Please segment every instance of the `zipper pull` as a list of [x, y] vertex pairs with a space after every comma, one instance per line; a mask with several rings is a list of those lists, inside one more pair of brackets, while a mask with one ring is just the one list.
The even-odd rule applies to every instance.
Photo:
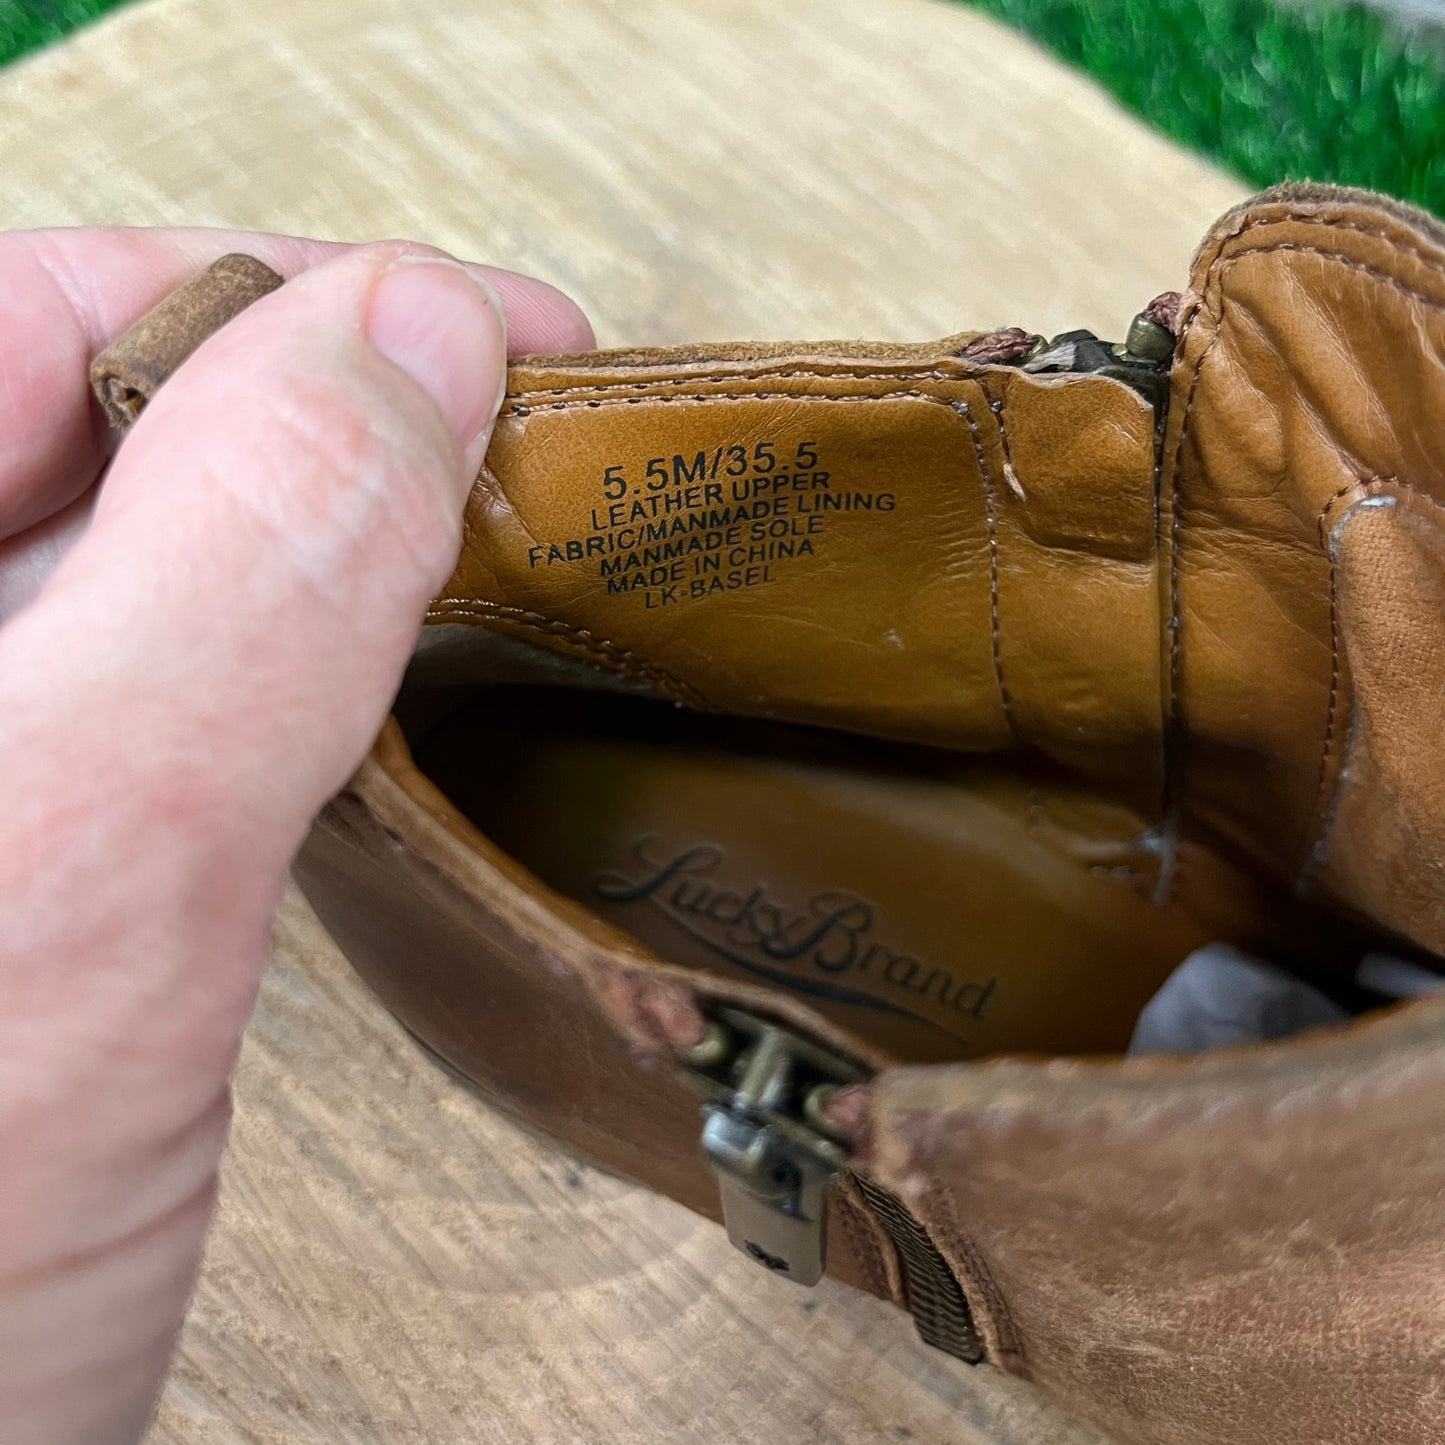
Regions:
[[690, 1080], [705, 1095], [701, 1144], [717, 1176], [725, 1223], [731, 1243], [769, 1271], [810, 1287], [820, 1281], [826, 1266], [826, 1204], [828, 1187], [848, 1158], [847, 1148], [824, 1116], [823, 1105], [835, 1089], [862, 1079], [863, 1072], [839, 1056], [769, 1021], [730, 1007], [717, 1012], [703, 1040], [685, 1055]]
[[1169, 370], [1175, 342], [1173, 332], [1152, 314], [1158, 306], [1158, 301], [1132, 319], [1125, 343], [1104, 342], [1087, 330], [1070, 331], [1048, 340], [1036, 336], [1033, 346], [1012, 364], [1032, 374], [1102, 374], [1129, 386], [1146, 399], [1161, 417], [1168, 392]]

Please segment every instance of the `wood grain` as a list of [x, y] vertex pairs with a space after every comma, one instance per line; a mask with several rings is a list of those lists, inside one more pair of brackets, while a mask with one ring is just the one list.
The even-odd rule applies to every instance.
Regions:
[[[1195, 240], [1243, 188], [1163, 142], [1019, 38], [964, 8], [921, 0], [244, 0], [147, 0], [0, 78], [4, 225], [219, 223], [356, 239], [399, 233], [548, 278], [585, 304], [604, 343], [840, 336], [919, 339], [970, 326], [1090, 327], [1115, 336], [1152, 293], [1180, 284]], [[668, 1202], [571, 1163], [485, 1108], [420, 1053], [356, 982], [299, 899], [290, 898], [236, 1081], [237, 1115], [209, 1257], [152, 1437], [153, 1445], [523, 1442], [925, 1442], [929, 1445], [1091, 1445], [1021, 1385], [926, 1351], [896, 1311], [830, 1283], [809, 1294], [769, 1279], [731, 1251], [717, 1230]]]

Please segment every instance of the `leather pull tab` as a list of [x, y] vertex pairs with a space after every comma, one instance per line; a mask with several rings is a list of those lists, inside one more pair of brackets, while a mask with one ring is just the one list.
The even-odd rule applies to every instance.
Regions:
[[90, 373], [92, 387], [112, 427], [123, 431], [133, 424], [162, 383], [210, 336], [258, 300], [281, 286], [284, 278], [254, 257], [234, 252], [219, 259], [193, 281], [171, 293], [95, 358]]

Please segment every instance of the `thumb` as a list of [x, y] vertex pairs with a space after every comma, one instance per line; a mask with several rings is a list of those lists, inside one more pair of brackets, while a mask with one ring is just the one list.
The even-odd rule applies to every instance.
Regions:
[[376, 731], [405, 664], [427, 601], [442, 585], [459, 549], [461, 512], [505, 386], [505, 327], [499, 301], [475, 273], [449, 259], [390, 245], [364, 248], [319, 265], [263, 300], [202, 346], [162, 390], [121, 448], [86, 536], [52, 577], [39, 602], [0, 636], [0, 694], [8, 756], [44, 754], [56, 771], [23, 791], [44, 801], [89, 775], [116, 779], [152, 822], [157, 798], [201, 832], [249, 833], [248, 846], [279, 862], [294, 850], [311, 815], [355, 766]]

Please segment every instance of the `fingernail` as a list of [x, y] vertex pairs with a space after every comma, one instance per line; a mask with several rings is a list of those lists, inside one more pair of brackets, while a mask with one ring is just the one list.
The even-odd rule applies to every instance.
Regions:
[[428, 392], [437, 405], [473, 472], [479, 465], [505, 390], [506, 364], [505, 318], [501, 302], [485, 281], [458, 262], [443, 258], [405, 257], [393, 262], [374, 287], [364, 327], [373, 345]]

